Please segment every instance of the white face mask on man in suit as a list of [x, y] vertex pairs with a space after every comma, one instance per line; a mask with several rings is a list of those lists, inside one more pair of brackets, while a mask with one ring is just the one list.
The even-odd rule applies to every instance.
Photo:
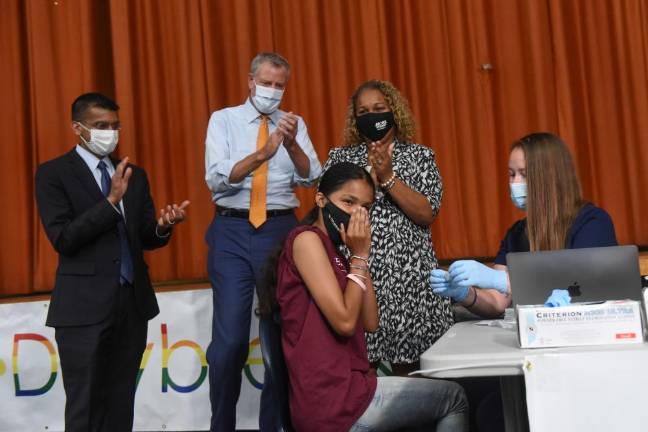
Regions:
[[113, 152], [118, 144], [119, 138], [119, 130], [114, 130], [110, 129], [106, 130], [100, 129], [91, 129], [87, 127], [80, 122], [77, 122], [81, 127], [90, 132], [90, 141], [86, 140], [81, 134], [80, 137], [89, 150], [96, 155], [103, 157]]

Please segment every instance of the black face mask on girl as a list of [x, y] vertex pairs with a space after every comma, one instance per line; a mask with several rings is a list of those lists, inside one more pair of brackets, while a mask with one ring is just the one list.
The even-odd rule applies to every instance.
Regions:
[[356, 117], [356, 123], [358, 131], [360, 134], [368, 139], [372, 142], [379, 141], [391, 130], [395, 122], [393, 112], [390, 111], [384, 112], [366, 113]]
[[324, 222], [329, 237], [337, 247], [343, 244], [342, 237], [340, 231], [340, 224], [344, 224], [344, 229], [347, 230], [351, 215], [347, 213], [328, 200], [328, 201], [322, 209]]

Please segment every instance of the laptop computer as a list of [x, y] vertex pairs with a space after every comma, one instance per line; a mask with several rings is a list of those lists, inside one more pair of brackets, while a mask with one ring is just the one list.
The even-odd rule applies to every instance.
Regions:
[[638, 258], [638, 250], [635, 245], [619, 246], [532, 252], [507, 253], [507, 262], [513, 301], [516, 305], [528, 305], [543, 304], [553, 289], [567, 289], [572, 299], [572, 303], [630, 299], [641, 300], [641, 279]]

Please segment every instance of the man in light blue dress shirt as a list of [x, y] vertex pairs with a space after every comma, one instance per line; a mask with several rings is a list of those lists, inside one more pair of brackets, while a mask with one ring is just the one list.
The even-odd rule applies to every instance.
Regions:
[[[260, 53], [253, 59], [248, 79], [249, 97], [242, 105], [222, 109], [213, 113], [210, 119], [206, 139], [206, 181], [216, 205], [216, 214], [206, 234], [206, 239], [209, 247], [208, 270], [213, 290], [213, 307], [212, 340], [206, 353], [209, 365], [210, 397], [212, 410], [211, 431], [235, 431], [236, 407], [241, 387], [241, 373], [247, 358], [252, 304], [255, 285], [262, 279], [263, 267], [269, 255], [297, 223], [293, 210], [300, 204], [293, 191], [296, 185], [311, 186], [321, 173], [321, 167], [302, 118], [278, 109], [290, 72], [290, 66], [284, 58], [274, 53]], [[250, 215], [252, 186], [254, 174], [263, 173], [264, 207], [262, 223], [253, 225]], [[261, 398], [260, 430], [274, 430], [277, 412], [266, 386]], [[252, 200], [253, 207], [258, 208], [256, 200]], [[267, 126], [264, 135], [259, 131]]]

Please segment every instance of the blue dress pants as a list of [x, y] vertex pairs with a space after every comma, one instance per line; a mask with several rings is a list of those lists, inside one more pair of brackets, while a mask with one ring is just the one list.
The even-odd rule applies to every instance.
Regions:
[[[282, 242], [289, 232], [297, 223], [295, 215], [284, 215], [270, 218], [256, 230], [247, 219], [224, 216], [215, 216], [207, 232], [206, 237], [209, 249], [208, 258], [208, 270], [213, 291], [213, 307], [212, 338], [207, 351], [207, 359], [209, 366], [210, 398], [212, 412], [211, 421], [211, 432], [220, 432], [234, 431], [236, 426], [236, 406], [240, 392], [243, 370], [248, 354], [249, 338], [254, 291], [256, 283], [263, 279], [265, 264], [269, 255], [280, 247]], [[266, 373], [261, 398], [260, 417], [259, 422], [261, 431], [271, 431], [276, 423], [278, 410], [275, 405], [269, 387], [268, 375]]]

